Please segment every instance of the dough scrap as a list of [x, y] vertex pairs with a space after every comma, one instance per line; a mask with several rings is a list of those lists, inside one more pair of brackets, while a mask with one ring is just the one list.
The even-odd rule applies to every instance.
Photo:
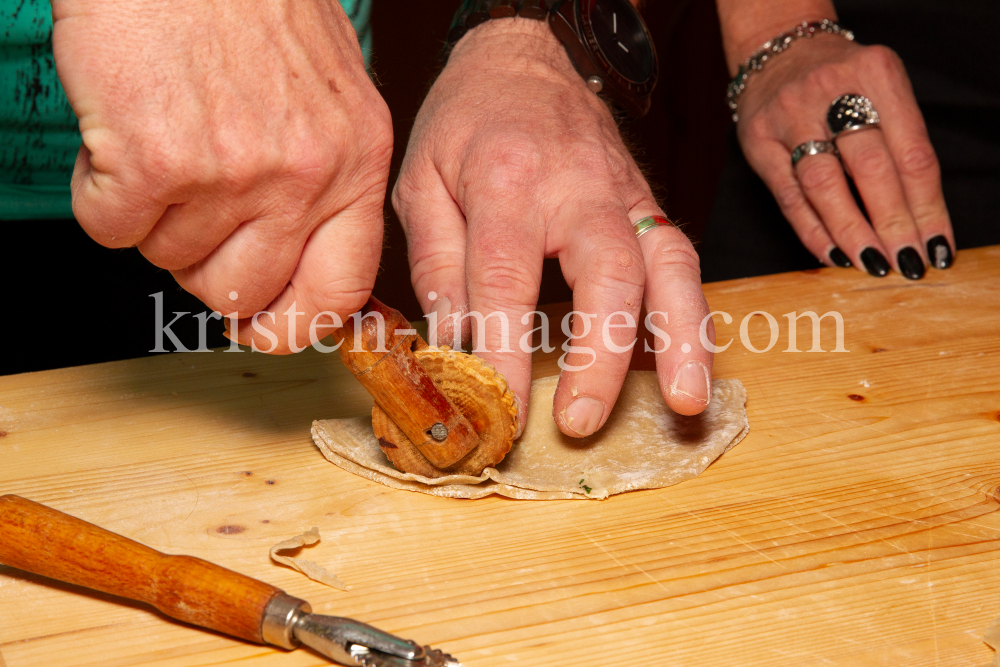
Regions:
[[270, 556], [274, 561], [292, 568], [304, 574], [311, 579], [328, 586], [344, 591], [349, 590], [346, 584], [340, 580], [337, 576], [315, 562], [299, 558], [278, 555], [278, 551], [287, 551], [299, 549], [305, 546], [311, 546], [319, 542], [320, 538], [318, 527], [313, 527], [311, 530], [274, 545], [270, 550]]
[[712, 400], [703, 414], [692, 417], [679, 416], [664, 404], [654, 371], [629, 371], [616, 406], [604, 427], [592, 436], [580, 439], [567, 437], [560, 432], [552, 419], [552, 402], [558, 379], [557, 375], [533, 381], [528, 421], [524, 433], [497, 468], [486, 468], [480, 476], [454, 475], [432, 478], [401, 472], [390, 465], [373, 434], [370, 417], [315, 421], [312, 428], [314, 442], [328, 460], [347, 471], [392, 488], [456, 498], [479, 498], [494, 494], [517, 499], [599, 499], [633, 490], [665, 487], [697, 476], [720, 456], [740, 441], [750, 431], [745, 410], [746, 392], [739, 380], [713, 380]]

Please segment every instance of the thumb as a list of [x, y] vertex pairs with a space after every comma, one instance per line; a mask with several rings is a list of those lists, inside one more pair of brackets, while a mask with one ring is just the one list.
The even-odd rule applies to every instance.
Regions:
[[308, 239], [287, 285], [259, 316], [240, 319], [236, 333], [239, 342], [265, 352], [279, 354], [298, 352], [329, 334], [337, 320], [341, 322], [362, 307], [369, 297], [377, 274], [383, 234], [383, 221], [381, 204], [384, 200], [384, 189], [332, 217], [317, 227]]

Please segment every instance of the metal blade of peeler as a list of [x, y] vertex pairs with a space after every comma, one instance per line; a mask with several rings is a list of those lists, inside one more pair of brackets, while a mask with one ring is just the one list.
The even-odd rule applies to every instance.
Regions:
[[367, 667], [461, 667], [460, 663], [450, 655], [398, 637], [352, 619], [306, 613], [302, 615], [293, 627], [295, 639], [343, 665]]

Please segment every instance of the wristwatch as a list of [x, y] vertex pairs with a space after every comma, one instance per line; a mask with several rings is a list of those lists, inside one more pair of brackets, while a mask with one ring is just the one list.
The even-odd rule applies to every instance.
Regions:
[[612, 102], [633, 117], [642, 117], [649, 109], [651, 92], [657, 80], [658, 66], [654, 44], [642, 17], [628, 0], [555, 0], [549, 4], [544, 0], [463, 0], [449, 31], [444, 55], [446, 59], [452, 47], [470, 30], [488, 20], [516, 16], [539, 20], [547, 19], [554, 34], [564, 46], [572, 63], [591, 91], [606, 95]]

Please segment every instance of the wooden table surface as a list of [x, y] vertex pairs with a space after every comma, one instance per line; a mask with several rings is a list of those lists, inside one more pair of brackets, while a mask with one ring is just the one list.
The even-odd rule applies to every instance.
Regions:
[[[876, 280], [853, 270], [829, 269], [706, 285], [709, 304], [733, 317], [728, 326], [716, 315], [720, 344], [734, 340], [716, 359], [715, 377], [741, 379], [747, 388], [750, 435], [698, 478], [670, 488], [625, 494], [602, 501], [453, 500], [395, 491], [353, 476], [325, 461], [308, 437], [311, 420], [362, 414], [371, 402], [334, 355], [181, 354], [0, 378], [0, 493], [18, 493], [168, 552], [199, 556], [274, 584], [311, 602], [317, 612], [354, 617], [456, 654], [467, 667], [499, 666], [722, 665], [782, 666], [859, 665], [985, 665], [993, 654], [980, 640], [1000, 606], [1000, 247], [962, 252], [955, 266], [912, 283], [896, 275]], [[0, 566], [0, 663], [7, 666], [297, 666], [329, 664], [306, 649], [289, 652], [253, 645], [171, 621], [146, 607]], [[323, 541], [302, 554], [329, 567], [351, 587], [346, 593], [321, 586], [268, 560], [269, 545], [317, 525]], [[787, 352], [787, 312], [842, 313], [847, 353], [834, 353], [832, 317], [823, 321], [823, 352]], [[767, 353], [751, 353], [739, 338], [740, 321], [757, 310], [772, 313], [780, 329], [778, 343]], [[765, 348], [770, 331], [760, 314], [749, 321], [749, 343]], [[808, 321], [799, 321], [798, 348], [811, 348]], [[536, 366], [539, 375], [555, 372], [551, 357]]]

